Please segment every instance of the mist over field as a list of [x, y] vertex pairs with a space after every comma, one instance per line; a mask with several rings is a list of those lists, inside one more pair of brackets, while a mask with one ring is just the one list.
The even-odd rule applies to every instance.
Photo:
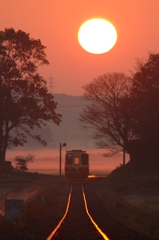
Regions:
[[[12, 164], [15, 168], [15, 164], [13, 160], [15, 156], [21, 155], [25, 157], [28, 153], [35, 156], [34, 162], [29, 164], [28, 167], [28, 171], [41, 173], [58, 175], [59, 173], [59, 150], [53, 150], [48, 148], [44, 148], [44, 149], [33, 150], [19, 149], [9, 150], [7, 153], [7, 160], [13, 162]], [[108, 175], [111, 171], [122, 164], [122, 154], [119, 154], [112, 157], [103, 157], [102, 155], [104, 151], [100, 150], [93, 149], [89, 150], [86, 151], [89, 155], [89, 169], [90, 174], [104, 175]], [[63, 148], [62, 153], [62, 174], [64, 174], [65, 155], [66, 151]], [[127, 160], [128, 162], [128, 158], [127, 156]]]
[[[62, 121], [59, 126], [49, 123], [41, 129], [35, 129], [33, 130], [35, 134], [40, 134], [47, 143], [47, 147], [43, 147], [43, 146], [33, 139], [29, 137], [27, 144], [23, 145], [25, 146], [12, 149], [8, 149], [6, 156], [6, 160], [13, 162], [13, 166], [15, 167], [13, 160], [15, 156], [25, 156], [29, 154], [36, 156], [34, 162], [28, 165], [29, 171], [34, 172], [44, 173], [51, 174], [59, 174], [59, 147], [60, 143], [66, 143], [66, 147], [62, 147], [62, 174], [64, 174], [64, 170], [65, 154], [66, 150], [79, 149], [88, 151], [90, 164], [89, 163], [90, 174], [95, 174], [106, 175], [121, 164], [122, 164], [122, 153], [117, 154], [112, 157], [103, 157], [102, 154], [107, 152], [106, 150], [96, 149], [94, 141], [92, 138], [93, 131], [89, 129], [81, 129], [79, 121], [79, 115], [87, 103], [83, 100], [81, 96], [74, 96], [63, 94], [54, 94], [55, 101], [58, 103], [57, 107], [56, 112], [62, 114]], [[127, 155], [127, 161], [129, 160]]]

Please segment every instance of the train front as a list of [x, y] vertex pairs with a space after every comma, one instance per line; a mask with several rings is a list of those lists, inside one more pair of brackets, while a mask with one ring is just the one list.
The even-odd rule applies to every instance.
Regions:
[[65, 175], [68, 181], [78, 181], [83, 182], [87, 180], [89, 172], [89, 154], [86, 153], [86, 151], [80, 150], [69, 150], [71, 151], [66, 151], [65, 160]]

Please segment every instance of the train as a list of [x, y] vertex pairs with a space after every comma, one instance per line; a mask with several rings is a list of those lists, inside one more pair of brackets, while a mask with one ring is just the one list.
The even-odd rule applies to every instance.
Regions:
[[65, 156], [65, 176], [68, 181], [72, 182], [81, 181], [79, 182], [84, 182], [88, 179], [89, 171], [89, 154], [85, 152], [87, 151], [81, 150], [67, 150]]

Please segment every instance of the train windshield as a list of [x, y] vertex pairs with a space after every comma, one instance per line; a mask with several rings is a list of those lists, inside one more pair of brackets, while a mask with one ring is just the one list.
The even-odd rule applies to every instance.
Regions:
[[82, 154], [81, 161], [83, 166], [84, 165], [88, 165], [88, 154]]
[[80, 161], [79, 157], [75, 157], [74, 162], [76, 165], [79, 165]]
[[67, 154], [66, 157], [66, 165], [72, 165], [73, 163], [73, 155], [71, 154]]

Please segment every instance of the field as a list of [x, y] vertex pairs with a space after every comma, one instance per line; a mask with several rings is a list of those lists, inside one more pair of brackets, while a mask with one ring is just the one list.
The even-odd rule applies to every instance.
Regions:
[[159, 218], [159, 177], [158, 170], [149, 171], [148, 169], [136, 170], [135, 171], [130, 168], [125, 169], [117, 169], [106, 179], [104, 179], [99, 183], [94, 184], [98, 196], [102, 199], [107, 209], [111, 214], [114, 218], [118, 220], [126, 226], [133, 229], [138, 232], [142, 235], [147, 237], [159, 239], [159, 230], [158, 226]]
[[[35, 173], [31, 173], [15, 172], [8, 176], [0, 176], [0, 209], [1, 213], [0, 220], [0, 239], [3, 239], [11, 234], [17, 232], [31, 224], [33, 224], [38, 221], [46, 215], [48, 210], [55, 202], [57, 196], [60, 189], [60, 182], [57, 176], [46, 175]], [[4, 217], [5, 209], [4, 204], [5, 198], [23, 198], [24, 202], [23, 213], [21, 221], [18, 219], [9, 220], [5, 221]], [[44, 203], [42, 200], [41, 195], [44, 199]]]
[[[90, 178], [88, 184], [91, 184], [95, 194], [101, 201], [112, 217], [126, 226], [133, 229], [142, 235], [147, 237], [159, 239], [159, 230], [158, 226], [159, 218], [159, 177], [158, 172], [152, 171], [153, 172], [145, 171], [133, 171], [123, 170], [122, 167], [113, 172], [106, 178]], [[20, 231], [29, 225], [34, 224], [47, 215], [49, 210], [51, 207], [55, 208], [57, 200], [57, 196], [60, 196], [58, 203], [60, 207], [59, 218], [64, 213], [67, 196], [66, 192], [69, 192], [69, 185], [65, 185], [65, 191], [62, 196], [60, 194], [64, 189], [62, 189], [62, 184], [58, 176], [45, 175], [36, 173], [26, 173], [16, 172], [8, 176], [0, 176], [0, 210], [2, 215], [0, 218], [0, 233], [1, 231], [0, 239], [3, 239], [9, 235]], [[17, 198], [23, 198], [24, 202], [24, 208], [22, 220], [14, 219], [14, 221], [4, 221], [4, 201], [6, 197]], [[41, 200], [42, 195], [46, 201], [44, 206]]]
[[4, 176], [0, 176], [0, 209], [4, 215], [4, 199], [7, 198], [23, 198], [24, 202], [25, 201], [31, 197], [35, 196], [40, 190], [40, 189], [44, 187], [45, 183], [46, 185], [48, 181], [50, 181], [51, 176], [44, 175], [35, 173], [36, 174], [29, 173], [15, 172], [8, 176], [9, 175]]

